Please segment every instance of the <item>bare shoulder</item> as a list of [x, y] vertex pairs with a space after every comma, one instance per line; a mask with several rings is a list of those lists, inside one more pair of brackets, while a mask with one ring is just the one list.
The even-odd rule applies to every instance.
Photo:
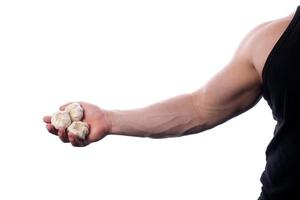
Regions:
[[251, 59], [252, 65], [256, 70], [259, 75], [261, 83], [262, 81], [262, 72], [266, 61], [270, 53], [290, 23], [295, 13], [293, 13], [285, 17], [266, 22], [259, 25], [249, 32], [245, 39], [245, 44], [241, 44], [247, 46], [248, 50], [248, 55]]

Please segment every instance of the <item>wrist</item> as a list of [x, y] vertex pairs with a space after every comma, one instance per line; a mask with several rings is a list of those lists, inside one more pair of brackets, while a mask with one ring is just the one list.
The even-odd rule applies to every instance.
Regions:
[[117, 129], [116, 126], [115, 113], [111, 110], [104, 110], [105, 117], [108, 124], [108, 129], [107, 134], [111, 134], [116, 133]]

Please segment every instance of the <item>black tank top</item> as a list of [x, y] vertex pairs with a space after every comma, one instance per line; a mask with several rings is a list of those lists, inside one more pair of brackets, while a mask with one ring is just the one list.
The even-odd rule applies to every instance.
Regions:
[[262, 84], [264, 98], [272, 110], [273, 119], [277, 121], [274, 131], [272, 139], [268, 145], [265, 152], [266, 156], [266, 165], [264, 171], [261, 176], [260, 180], [262, 184], [262, 189], [259, 200], [300, 200], [300, 6], [298, 6], [293, 18], [273, 48], [266, 61], [262, 74], [263, 83]]

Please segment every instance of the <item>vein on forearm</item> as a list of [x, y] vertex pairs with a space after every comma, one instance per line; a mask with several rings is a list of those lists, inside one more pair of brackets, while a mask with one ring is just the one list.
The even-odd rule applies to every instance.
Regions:
[[193, 102], [192, 96], [190, 94], [186, 94], [178, 96], [151, 105], [143, 108], [134, 109], [130, 110], [112, 110], [113, 128], [113, 134], [117, 134], [135, 136], [146, 137], [159, 138], [180, 136], [194, 133], [199, 132], [204, 129], [204, 125], [195, 109]]

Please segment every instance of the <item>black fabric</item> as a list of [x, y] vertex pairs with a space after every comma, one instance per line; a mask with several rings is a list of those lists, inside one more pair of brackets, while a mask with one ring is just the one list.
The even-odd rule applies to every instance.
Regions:
[[266, 165], [264, 171], [261, 176], [260, 180], [262, 184], [262, 189], [259, 200], [300, 200], [300, 6], [298, 6], [294, 16], [290, 23], [275, 45], [268, 57], [262, 72], [262, 76], [263, 82], [262, 86], [264, 99], [266, 100], [272, 111], [273, 118], [277, 121], [274, 131], [274, 135], [266, 149]]

